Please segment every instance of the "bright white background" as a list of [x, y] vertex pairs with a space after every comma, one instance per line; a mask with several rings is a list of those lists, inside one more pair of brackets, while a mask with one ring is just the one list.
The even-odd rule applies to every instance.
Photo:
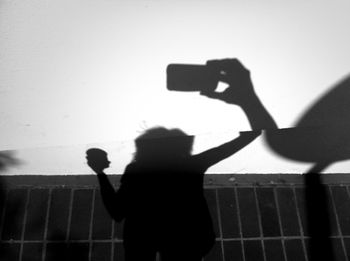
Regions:
[[[257, 93], [280, 127], [291, 127], [311, 104], [322, 94], [350, 72], [350, 37], [348, 31], [350, 23], [350, 0], [279, 1], [275, 0], [215, 0], [191, 1], [130, 0], [126, 1], [108, 0], [3, 0], [0, 5], [0, 150], [15, 150], [14, 155], [22, 161], [20, 165], [8, 170], [7, 174], [72, 174], [92, 173], [85, 165], [84, 151], [91, 146], [102, 147], [109, 151], [112, 162], [110, 173], [121, 173], [132, 157], [133, 147], [132, 140], [144, 130], [157, 125], [168, 127], [179, 127], [189, 134], [197, 135], [195, 152], [215, 146], [236, 136], [239, 130], [249, 130], [248, 123], [240, 108], [201, 97], [195, 93], [167, 92], [165, 68], [170, 63], [204, 63], [209, 59], [237, 57], [250, 69]], [[300, 173], [306, 171], [309, 165], [283, 159], [269, 150], [260, 138], [231, 158], [210, 169], [210, 173]], [[328, 172], [349, 172], [350, 162], [340, 162], [327, 169]]]

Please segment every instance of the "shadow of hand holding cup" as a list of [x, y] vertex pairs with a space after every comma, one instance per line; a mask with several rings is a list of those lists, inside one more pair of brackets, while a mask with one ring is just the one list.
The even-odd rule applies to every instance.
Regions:
[[102, 174], [104, 170], [104, 169], [109, 168], [111, 162], [108, 159], [108, 153], [103, 150], [96, 148], [91, 148], [86, 151], [86, 157], [88, 166], [97, 174]]

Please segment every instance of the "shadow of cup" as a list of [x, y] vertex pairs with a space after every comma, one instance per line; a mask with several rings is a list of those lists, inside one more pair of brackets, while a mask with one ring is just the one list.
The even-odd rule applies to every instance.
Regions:
[[108, 153], [103, 150], [96, 148], [92, 148], [86, 151], [86, 155], [87, 163], [90, 167], [98, 169], [104, 169], [109, 167], [110, 166], [110, 162], [108, 159]]
[[289, 159], [297, 161], [315, 163], [324, 163], [326, 162], [330, 164], [338, 161], [350, 159], [350, 81], [350, 77], [347, 77], [339, 83], [316, 102], [307, 111], [300, 119], [297, 123], [295, 128], [268, 130], [266, 133], [266, 140], [271, 149], [280, 155]]

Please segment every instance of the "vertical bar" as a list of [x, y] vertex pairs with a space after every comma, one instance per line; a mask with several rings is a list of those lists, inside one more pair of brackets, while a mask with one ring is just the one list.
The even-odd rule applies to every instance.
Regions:
[[240, 213], [240, 214], [242, 229], [242, 234], [243, 238], [245, 237], [249, 238], [253, 237], [261, 237], [260, 229], [259, 224], [258, 215], [256, 211], [256, 200], [254, 194], [254, 188], [249, 187], [246, 187], [242, 188], [237, 188]]
[[281, 236], [281, 232], [279, 219], [277, 211], [277, 206], [275, 198], [275, 193], [273, 188], [269, 187], [257, 187], [256, 191], [258, 206], [258, 210], [260, 214], [260, 218], [262, 231], [262, 237], [276, 237]]
[[257, 195], [256, 187], [254, 187], [254, 193], [256, 205], [257, 214], [258, 216], [258, 220], [260, 231], [260, 241], [262, 249], [263, 257], [264, 261], [266, 261], [266, 255], [264, 246], [263, 241], [263, 234], [262, 219], [259, 207], [259, 203]]
[[93, 223], [94, 215], [95, 201], [96, 193], [96, 189], [92, 189], [92, 198], [91, 207], [90, 216], [89, 233], [88, 239], [89, 241], [89, 261], [93, 260], [92, 259], [92, 249], [93, 245], [92, 241]]
[[118, 242], [116, 242], [113, 247], [115, 248], [114, 254], [114, 258], [113, 261], [119, 261], [124, 260], [125, 257], [124, 250], [122, 243]]
[[219, 248], [222, 246], [216, 241], [215, 245], [213, 247], [209, 253], [204, 257], [204, 261], [222, 261], [222, 252]]
[[23, 256], [21, 260], [22, 261], [38, 261], [42, 260], [42, 247], [43, 247], [42, 243], [34, 243], [30, 242], [29, 244], [28, 242], [24, 244], [23, 249]]
[[331, 199], [332, 197], [333, 209], [333, 213], [334, 211], [336, 218], [337, 216], [335, 223], [337, 223], [337, 227], [340, 232], [341, 237], [342, 236], [346, 236], [350, 235], [350, 211], [349, 207], [350, 203], [350, 198], [347, 192], [347, 191], [346, 187], [340, 186], [332, 186], [330, 190], [329, 191]]
[[[328, 186], [328, 190], [330, 197], [330, 208], [332, 208], [334, 213], [335, 213], [335, 220], [340, 237], [340, 240], [342, 248], [345, 258], [346, 261], [348, 261], [348, 258], [346, 253], [346, 249], [343, 236], [343, 232], [340, 225], [338, 213], [335, 202], [333, 195], [333, 192], [331, 186]], [[346, 191], [346, 187], [345, 190], [346, 195], [348, 195]]]
[[284, 232], [282, 227], [281, 214], [279, 204], [279, 200], [278, 196], [277, 191], [278, 190], [274, 189], [274, 195], [276, 207], [278, 219], [279, 226], [281, 233], [282, 238], [281, 242], [283, 254], [285, 260], [287, 260], [286, 249], [285, 251]]
[[70, 239], [88, 240], [91, 228], [90, 226], [91, 222], [91, 211], [93, 195], [93, 190], [84, 188], [82, 189], [78, 189], [74, 191], [73, 207], [72, 212], [71, 220], [70, 235]]
[[287, 260], [284, 252], [286, 251], [283, 248], [282, 241], [278, 239], [274, 239], [272, 240], [264, 240], [265, 249], [266, 253], [266, 257], [267, 261], [283, 261]]
[[107, 211], [100, 193], [99, 189], [96, 189], [94, 201], [93, 220], [92, 240], [107, 239], [111, 239], [113, 234], [111, 234], [112, 226], [112, 219], [108, 212]]
[[43, 245], [42, 256], [42, 260], [45, 261], [46, 255], [47, 239], [48, 229], [48, 225], [49, 215], [51, 204], [52, 193], [52, 189], [49, 189], [49, 193], [48, 200], [47, 208], [45, 220], [44, 231], [44, 235], [43, 239], [44, 239]]
[[19, 256], [20, 256], [19, 260], [22, 260], [23, 255], [24, 243], [24, 238], [26, 222], [27, 214], [27, 210], [29, 203], [29, 201], [30, 189], [27, 189], [26, 198], [26, 200], [24, 210], [24, 214], [22, 226], [21, 240], [20, 245], [20, 252]]
[[[343, 240], [345, 248], [346, 256], [349, 261], [350, 259], [350, 238], [344, 238], [343, 236]], [[346, 186], [346, 190], [349, 197], [350, 197], [350, 191], [349, 186]]]
[[115, 223], [113, 219], [111, 230], [111, 234], [112, 232], [111, 240], [110, 245], [111, 243], [111, 256], [110, 261], [113, 261], [114, 257], [114, 233]]
[[219, 208], [220, 210], [220, 216], [222, 232], [222, 238], [238, 238], [240, 237], [238, 221], [237, 206], [235, 192], [235, 188], [219, 188], [218, 191], [218, 201], [220, 204]]
[[[6, 205], [8, 194], [8, 190], [4, 190], [4, 194], [2, 195], [4, 195], [3, 202], [1, 203], [0, 204], [2, 204], [1, 208], [0, 211], [1, 215], [0, 216], [0, 241], [2, 238], [2, 236], [5, 219], [6, 207], [7, 203]], [[1, 190], [0, 192], [1, 194]]]
[[296, 202], [297, 207], [299, 218], [300, 216], [301, 235], [304, 236], [309, 236], [307, 224], [306, 208], [305, 195], [305, 187], [296, 187], [295, 186], [294, 191]]
[[304, 261], [305, 259], [305, 255], [302, 254], [302, 243], [300, 239], [289, 239], [291, 240], [286, 240], [286, 246], [287, 260], [290, 261]]
[[216, 203], [217, 203], [215, 190], [213, 189], [206, 189], [205, 188], [204, 193], [212, 219], [214, 227], [215, 234], [217, 235], [221, 232], [219, 232], [218, 218], [217, 214], [217, 210], [216, 208], [218, 207]]
[[243, 240], [243, 234], [242, 227], [241, 216], [239, 203], [238, 196], [237, 187], [234, 187], [235, 199], [236, 201], [237, 217], [239, 229], [240, 240], [241, 244], [241, 248], [243, 261], [245, 261], [245, 254]]
[[293, 194], [296, 206], [297, 215], [299, 224], [300, 232], [301, 238], [302, 236], [302, 240], [301, 240], [304, 253], [305, 259], [307, 261], [309, 260], [308, 253], [307, 245], [305, 241], [305, 236], [303, 224], [300, 212], [299, 213], [301, 206], [299, 206], [299, 202], [298, 202], [296, 193], [296, 189], [297, 188], [293, 187]]
[[276, 188], [276, 197], [278, 200], [278, 206], [280, 215], [281, 229], [283, 235], [286, 236], [301, 236], [300, 229], [298, 218], [296, 204], [294, 199], [293, 190], [291, 187], [278, 187], [280, 188]]
[[49, 189], [33, 188], [30, 191], [29, 204], [27, 209], [26, 222], [24, 238], [26, 240], [43, 240], [44, 236], [45, 224], [45, 220], [46, 216], [41, 213], [47, 213], [47, 206], [49, 194]]
[[123, 231], [123, 227], [124, 221], [119, 222], [113, 221], [114, 227], [114, 231], [113, 238], [117, 240], [121, 240], [122, 238]]
[[261, 240], [245, 240], [244, 244], [245, 254], [245, 260], [248, 261], [256, 261], [265, 260], [265, 259], [261, 243]]
[[74, 191], [76, 190], [72, 189], [70, 192], [70, 199], [69, 208], [68, 221], [66, 235], [65, 241], [68, 242], [70, 234], [70, 229], [72, 216], [73, 208]]
[[222, 229], [221, 216], [220, 205], [219, 200], [218, 191], [219, 190], [215, 189], [216, 201], [217, 209], [218, 221], [220, 237], [219, 237], [221, 249], [223, 261], [225, 261], [224, 249], [223, 242], [223, 234]]
[[[334, 201], [334, 197], [332, 196], [330, 186], [323, 184], [326, 196], [327, 209], [329, 217], [329, 227], [330, 231], [329, 232], [329, 236], [337, 236], [341, 235], [342, 222], [341, 217], [343, 216], [339, 216], [342, 213], [337, 212], [337, 204], [334, 205], [334, 208], [332, 202]], [[345, 202], [346, 198], [341, 200]], [[337, 220], [336, 216], [338, 213], [338, 218]]]
[[69, 215], [70, 206], [71, 192], [71, 188], [53, 188], [51, 195], [51, 201], [49, 213], [48, 228], [46, 239], [49, 240], [65, 240], [67, 235], [67, 231]]
[[344, 261], [348, 260], [348, 258], [346, 254], [346, 250], [344, 250], [344, 247], [342, 243], [342, 238], [331, 238], [331, 243], [333, 250], [334, 256], [334, 260], [339, 261]]
[[350, 238], [346, 237], [348, 238], [344, 238], [344, 241], [346, 249], [346, 255], [348, 258], [349, 260], [350, 256]]

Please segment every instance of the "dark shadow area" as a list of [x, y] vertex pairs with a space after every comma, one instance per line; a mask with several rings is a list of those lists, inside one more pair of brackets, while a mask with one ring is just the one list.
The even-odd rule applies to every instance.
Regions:
[[[45, 237], [42, 233], [39, 238], [46, 238], [47, 242], [45, 259], [46, 261], [71, 260], [89, 261], [90, 245], [90, 238], [94, 238], [94, 233], [92, 221], [93, 219], [92, 205], [97, 205], [94, 204], [93, 189], [81, 188], [56, 187], [52, 189], [50, 195], [49, 214], [47, 220], [47, 231]], [[39, 213], [37, 208], [32, 208], [28, 212]], [[39, 209], [45, 209], [42, 205]], [[39, 198], [35, 201], [39, 202]], [[104, 256], [108, 256], [107, 252]], [[98, 259], [90, 259], [93, 260], [100, 260]], [[38, 220], [39, 216], [35, 219]], [[37, 231], [38, 227], [34, 230]], [[46, 203], [48, 200], [44, 200]], [[104, 224], [99, 225], [103, 226]]]
[[[1, 235], [0, 233], [1, 238], [0, 245], [0, 260], [14, 260], [18, 250], [14, 244], [3, 244], [2, 240], [6, 239], [6, 231], [11, 228], [15, 229], [14, 227], [16, 223], [18, 217], [18, 213], [17, 209], [20, 202], [18, 201], [12, 203], [7, 209], [5, 208], [6, 204], [6, 197], [7, 191], [6, 186], [1, 175], [7, 169], [20, 163], [18, 159], [15, 156], [13, 151], [2, 151], [0, 154], [0, 229]], [[11, 217], [11, 219], [6, 219], [5, 211], [10, 212], [10, 214], [8, 213]]]
[[312, 106], [308, 110], [296, 124], [296, 128], [281, 129], [274, 131], [269, 131], [266, 136], [269, 146], [275, 151], [284, 157], [298, 161], [315, 163], [324, 162], [332, 163], [343, 160], [350, 159], [350, 141], [349, 137], [350, 129], [350, 122], [348, 116], [350, 109], [350, 77], [347, 77], [322, 97]]
[[55, 240], [58, 242], [51, 242], [47, 244], [46, 250], [45, 261], [63, 261], [61, 260], [74, 261], [78, 260], [85, 261], [89, 261], [89, 243], [84, 242], [84, 243], [66, 241], [64, 235], [60, 235], [59, 232], [55, 236]]
[[20, 161], [16, 158], [14, 154], [15, 154], [14, 151], [1, 151], [0, 154], [0, 170], [1, 172], [6, 170], [8, 168], [12, 166], [15, 166], [20, 164]]
[[350, 77], [346, 77], [308, 109], [308, 110], [297, 123], [295, 128], [267, 131], [266, 139], [269, 145], [274, 151], [287, 158], [298, 161], [314, 163], [315, 165], [309, 170], [305, 176], [305, 196], [307, 212], [307, 216], [308, 232], [310, 236], [309, 248], [311, 261], [318, 260], [334, 260], [334, 255], [330, 240], [331, 230], [329, 216], [329, 200], [327, 196], [327, 188], [322, 182], [321, 172], [331, 164], [338, 161], [350, 159], [350, 121], [348, 120], [350, 109]]
[[[89, 243], [69, 240], [67, 240], [67, 233], [70, 193], [71, 189], [60, 188], [56, 189], [52, 189], [51, 196], [49, 188], [40, 186], [34, 187], [23, 186], [7, 188], [3, 180], [5, 176], [0, 176], [0, 234], [1, 238], [0, 245], [0, 260], [8, 261], [23, 260], [42, 260], [43, 253], [45, 250], [45, 261], [72, 260], [89, 260]], [[17, 159], [13, 151], [4, 151], [0, 153], [0, 171], [1, 175], [8, 168], [21, 164], [21, 161]], [[51, 202], [49, 211], [50, 215], [46, 216], [48, 212], [50, 197]], [[43, 242], [44, 238], [49, 241], [45, 246]], [[47, 231], [44, 230], [47, 222]]]
[[[237, 59], [226, 59], [224, 60], [209, 61], [206, 65], [193, 66], [181, 65], [168, 67], [168, 78], [174, 79], [172, 73], [176, 75], [176, 87], [172, 88], [173, 80], [168, 81], [168, 89], [183, 91], [199, 91], [204, 96], [223, 101], [229, 104], [240, 106], [245, 113], [254, 131], [240, 133], [239, 137], [219, 146], [195, 155], [191, 154], [193, 142], [193, 137], [188, 135], [180, 129], [169, 129], [162, 127], [158, 127], [147, 130], [135, 140], [136, 153], [133, 160], [126, 168], [121, 180], [120, 188], [116, 192], [103, 170], [109, 167], [110, 162], [107, 157], [107, 153], [102, 150], [94, 148], [87, 151], [88, 164], [97, 174], [101, 189], [101, 193], [106, 209], [116, 222], [124, 221], [123, 241], [125, 250], [125, 261], [141, 260], [148, 261], [155, 259], [156, 253], [160, 254], [162, 261], [178, 260], [199, 261], [208, 253], [215, 243], [215, 235], [211, 218], [207, 203], [203, 193], [203, 182], [204, 174], [208, 168], [239, 151], [260, 135], [261, 128], [276, 128], [275, 123], [256, 95], [250, 77], [250, 73]], [[215, 76], [214, 86], [201, 88], [202, 79], [209, 72], [210, 76]], [[218, 81], [226, 82], [229, 86], [222, 94], [214, 91]], [[189, 77], [194, 76], [190, 81], [191, 86], [186, 86]], [[230, 115], [222, 115], [229, 120]]]

